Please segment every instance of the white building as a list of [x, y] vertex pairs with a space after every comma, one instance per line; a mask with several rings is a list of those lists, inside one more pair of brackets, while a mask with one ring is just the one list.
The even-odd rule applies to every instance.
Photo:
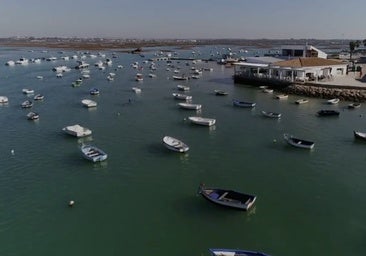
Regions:
[[324, 52], [311, 45], [285, 45], [281, 46], [281, 55], [284, 57], [292, 58], [301, 57], [305, 58], [308, 57], [315, 57], [320, 58], [327, 59], [327, 54]]

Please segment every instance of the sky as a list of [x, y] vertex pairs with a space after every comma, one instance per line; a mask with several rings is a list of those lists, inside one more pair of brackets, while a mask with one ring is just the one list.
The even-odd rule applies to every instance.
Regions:
[[115, 0], [0, 0], [0, 37], [24, 36], [45, 37], [94, 37], [117, 38], [156, 39], [257, 39], [285, 39], [289, 38], [300, 39], [358, 39], [362, 40], [366, 38], [366, 0], [251, 0]]

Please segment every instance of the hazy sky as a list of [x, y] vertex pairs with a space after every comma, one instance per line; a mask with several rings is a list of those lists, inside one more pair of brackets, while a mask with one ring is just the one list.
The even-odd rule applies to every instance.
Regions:
[[0, 0], [0, 37], [19, 36], [29, 36], [44, 37], [48, 36], [69, 37], [90, 37], [149, 38], [237, 38], [250, 39], [265, 38], [274, 39], [285, 38], [350, 39], [366, 39], [366, 0], [251, 0], [106, 0]]

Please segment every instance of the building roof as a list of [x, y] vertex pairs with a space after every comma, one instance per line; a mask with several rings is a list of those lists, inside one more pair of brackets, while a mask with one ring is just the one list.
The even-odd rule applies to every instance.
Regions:
[[309, 58], [297, 58], [289, 60], [281, 61], [273, 63], [273, 65], [284, 67], [298, 68], [303, 67], [323, 66], [341, 65], [344, 64], [340, 61], [321, 58], [311, 57], [307, 57]]

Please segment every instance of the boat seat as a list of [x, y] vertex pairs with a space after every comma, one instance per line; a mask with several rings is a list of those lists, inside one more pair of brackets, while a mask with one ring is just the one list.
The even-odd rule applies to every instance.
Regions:
[[100, 155], [98, 152], [94, 152], [96, 153], [88, 154], [89, 157], [94, 157]]
[[225, 192], [225, 193], [221, 195], [218, 199], [219, 200], [225, 199], [224, 198], [228, 193], [229, 192]]

